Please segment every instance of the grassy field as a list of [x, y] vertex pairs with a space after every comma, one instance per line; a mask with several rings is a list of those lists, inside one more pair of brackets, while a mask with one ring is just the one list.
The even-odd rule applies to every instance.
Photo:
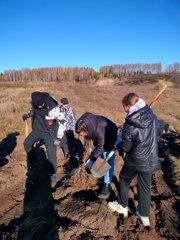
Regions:
[[[27, 112], [31, 109], [30, 98], [32, 91], [44, 91], [49, 93], [59, 101], [63, 97], [67, 97], [69, 100], [76, 113], [76, 117], [79, 118], [84, 112], [90, 112], [108, 117], [112, 120], [119, 126], [123, 124], [125, 115], [121, 103], [122, 97], [129, 92], [135, 92], [149, 104], [165, 83], [168, 87], [160, 100], [153, 109], [159, 118], [170, 124], [170, 130], [180, 133], [180, 109], [179, 105], [180, 101], [180, 89], [178, 85], [175, 85], [170, 82], [162, 80], [152, 83], [142, 82], [139, 84], [123, 82], [120, 83], [112, 81], [107, 81], [106, 79], [101, 81], [101, 84], [95, 83], [83, 83], [79, 84], [77, 83], [73, 84], [69, 83], [58, 83], [54, 82], [52, 83], [38, 82], [34, 83], [24, 82], [0, 82], [0, 110], [1, 114], [0, 129], [1, 129], [0, 136], [1, 140], [11, 133], [17, 132], [24, 135], [25, 133], [25, 125], [21, 118], [22, 114]], [[176, 158], [173, 162], [174, 169], [179, 173], [180, 166]], [[29, 129], [31, 124], [29, 123]]]
[[[76, 117], [79, 118], [84, 113], [88, 111], [97, 114], [104, 115], [115, 121], [117, 125], [122, 125], [125, 115], [121, 103], [122, 97], [129, 92], [135, 92], [140, 96], [149, 104], [164, 84], [163, 80], [158, 83], [142, 83], [137, 85], [133, 84], [122, 83], [122, 85], [116, 85], [108, 84], [108, 81], [104, 80], [104, 84], [99, 85], [95, 84], [76, 84], [54, 83], [38, 83], [16, 82], [0, 82], [0, 103], [1, 119], [0, 124], [1, 130], [0, 135], [0, 139], [4, 138], [9, 133], [16, 131], [20, 132], [22, 135], [24, 132], [24, 124], [21, 118], [22, 114], [26, 112], [31, 108], [30, 101], [31, 101], [30, 96], [33, 91], [44, 91], [48, 92], [59, 101], [63, 97], [67, 97], [69, 100], [76, 113]], [[175, 87], [167, 82], [169, 86], [159, 101], [153, 109], [157, 116], [170, 124], [170, 129], [177, 132], [180, 132], [180, 110], [179, 106], [180, 100], [180, 88]]]

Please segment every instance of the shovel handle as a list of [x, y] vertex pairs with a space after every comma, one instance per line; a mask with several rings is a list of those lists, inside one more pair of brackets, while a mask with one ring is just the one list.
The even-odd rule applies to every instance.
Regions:
[[152, 102], [150, 103], [149, 107], [151, 108], [156, 104], [160, 97], [167, 87], [167, 85], [164, 85], [164, 86], [161, 90], [156, 96]]
[[113, 155], [114, 154], [116, 149], [113, 149], [108, 155], [105, 159], [104, 162], [108, 162], [108, 161]]
[[28, 122], [29, 121], [25, 120], [25, 137], [29, 136], [28, 135]]

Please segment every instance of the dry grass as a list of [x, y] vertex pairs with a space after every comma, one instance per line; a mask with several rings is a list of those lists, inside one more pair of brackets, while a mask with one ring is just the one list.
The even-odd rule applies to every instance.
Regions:
[[[1, 82], [0, 85], [1, 90], [0, 93], [0, 103], [1, 119], [0, 126], [1, 128], [0, 139], [4, 138], [9, 133], [17, 131], [24, 135], [24, 124], [21, 118], [22, 114], [26, 112], [30, 109], [30, 96], [32, 91], [47, 91], [58, 100], [65, 96], [69, 98], [71, 105], [74, 109], [78, 118], [87, 111], [106, 116], [113, 120], [118, 125], [122, 125], [124, 120], [125, 114], [121, 105], [121, 100], [123, 96], [129, 92], [135, 92], [141, 96], [149, 104], [160, 89], [156, 89], [157, 83], [149, 84], [145, 83], [140, 85], [129, 85], [125, 84], [112, 86], [98, 86], [95, 84], [76, 84], [54, 83], [38, 83], [16, 82], [11, 82], [5, 83]], [[154, 108], [154, 112], [162, 119], [169, 123], [172, 130], [180, 132], [180, 127], [179, 118], [180, 120], [179, 95], [180, 91], [179, 88], [168, 87], [166, 91], [162, 96], [159, 102]]]
[[[111, 119], [119, 126], [123, 124], [125, 115], [121, 103], [122, 97], [129, 92], [135, 92], [140, 96], [149, 104], [159, 91], [163, 82], [160, 82], [148, 83], [142, 83], [137, 85], [133, 84], [128, 84], [122, 81], [121, 85], [102, 85], [85, 83], [81, 84], [51, 83], [40, 82], [36, 83], [20, 82], [0, 82], [0, 109], [1, 115], [0, 128], [1, 130], [0, 135], [0, 139], [5, 138], [9, 133], [18, 132], [24, 136], [25, 132], [25, 125], [21, 118], [22, 114], [27, 112], [31, 108], [30, 101], [31, 101], [30, 96], [33, 91], [44, 91], [48, 92], [59, 101], [63, 97], [67, 97], [70, 101], [71, 106], [73, 107], [76, 113], [76, 117], [79, 118], [84, 113], [88, 111], [96, 114], [103, 115]], [[180, 109], [179, 105], [180, 101], [179, 97], [180, 93], [180, 88], [174, 88], [173, 86], [169, 86], [158, 103], [153, 109], [159, 118], [169, 123], [171, 129], [177, 132], [180, 132]], [[177, 159], [173, 161], [174, 171], [177, 180], [180, 173], [179, 170], [180, 168]]]

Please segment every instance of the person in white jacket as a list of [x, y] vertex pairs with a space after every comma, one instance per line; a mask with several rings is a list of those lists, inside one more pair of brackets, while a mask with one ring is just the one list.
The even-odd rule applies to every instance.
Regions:
[[56, 119], [58, 124], [57, 129], [57, 135], [55, 140], [54, 143], [56, 146], [60, 146], [62, 148], [65, 158], [69, 153], [69, 151], [67, 141], [66, 130], [67, 126], [67, 122], [65, 114], [65, 112], [61, 110], [60, 106], [57, 106], [51, 110], [46, 118], [50, 120], [52, 119], [52, 120]]

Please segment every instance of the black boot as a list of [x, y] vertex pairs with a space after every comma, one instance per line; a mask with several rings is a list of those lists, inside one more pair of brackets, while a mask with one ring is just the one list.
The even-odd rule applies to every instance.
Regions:
[[111, 188], [110, 184], [104, 183], [102, 191], [99, 193], [98, 197], [100, 198], [104, 198], [104, 199], [108, 198], [110, 194]]

